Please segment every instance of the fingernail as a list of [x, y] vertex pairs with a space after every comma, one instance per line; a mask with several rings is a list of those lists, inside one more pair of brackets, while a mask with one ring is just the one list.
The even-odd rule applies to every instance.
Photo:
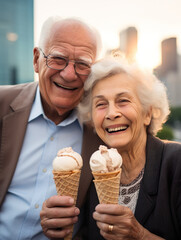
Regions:
[[75, 208], [75, 215], [79, 215], [80, 214], [80, 210], [77, 208]]
[[67, 229], [66, 232], [68, 234], [72, 231], [69, 229]]
[[70, 198], [69, 201], [70, 204], [73, 204], [74, 203], [74, 199], [72, 198]]
[[78, 217], [77, 216], [73, 218], [73, 223], [76, 223], [78, 221]]

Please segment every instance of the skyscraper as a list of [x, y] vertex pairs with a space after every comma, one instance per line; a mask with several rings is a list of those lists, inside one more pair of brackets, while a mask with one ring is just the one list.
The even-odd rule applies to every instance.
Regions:
[[171, 37], [173, 38], [170, 38], [163, 40], [161, 44], [162, 52], [162, 69], [163, 73], [165, 73], [171, 71], [177, 71], [177, 42], [175, 37]]
[[34, 40], [33, 25], [33, 0], [0, 0], [0, 41], [1, 45], [0, 50], [0, 85], [10, 84], [14, 84], [28, 82], [33, 81], [34, 74], [33, 71], [33, 45]]
[[168, 95], [170, 103], [170, 105], [174, 107], [177, 106], [181, 106], [181, 93], [180, 95], [181, 89], [181, 57], [178, 55], [177, 50], [177, 40], [174, 36], [170, 38], [164, 39], [161, 43], [161, 54], [162, 58], [161, 65], [154, 69], [155, 74], [161, 79], [167, 88]]
[[130, 61], [134, 61], [135, 59], [136, 54], [137, 50], [137, 41], [138, 43], [137, 29], [134, 27], [128, 27], [128, 28], [120, 32], [119, 36], [120, 42], [120, 49], [125, 55], [126, 59], [128, 59]]
[[177, 45], [177, 40], [175, 37], [171, 37], [171, 38], [164, 39], [161, 43], [161, 65], [155, 68], [154, 71], [157, 76], [162, 78], [163, 77], [168, 75], [166, 74], [173, 72], [177, 72], [178, 68], [178, 62]]

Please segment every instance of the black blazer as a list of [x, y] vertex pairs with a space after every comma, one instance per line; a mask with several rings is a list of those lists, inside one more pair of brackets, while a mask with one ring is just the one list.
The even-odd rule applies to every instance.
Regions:
[[[152, 233], [169, 240], [177, 240], [181, 239], [181, 144], [177, 143], [162, 141], [148, 134], [148, 136], [146, 151], [146, 162], [144, 174], [141, 184], [135, 214], [136, 219], [147, 229]], [[99, 235], [99, 230], [92, 216], [96, 205], [98, 204], [98, 198], [93, 184], [92, 182], [90, 189], [88, 198], [85, 206], [86, 216], [85, 222], [86, 230], [83, 235], [83, 239], [90, 240], [94, 239], [99, 240], [104, 239]]]

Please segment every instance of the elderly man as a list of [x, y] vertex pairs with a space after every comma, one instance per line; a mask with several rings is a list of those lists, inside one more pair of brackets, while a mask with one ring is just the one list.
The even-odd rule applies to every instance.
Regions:
[[[40, 222], [40, 212], [43, 204], [43, 214], [42, 216], [43, 228], [48, 237], [52, 235], [48, 230], [49, 226], [44, 223], [47, 217], [46, 212], [56, 206], [61, 210], [67, 205], [66, 215], [67, 219], [65, 223], [61, 225], [62, 229], [58, 231], [62, 238], [69, 232], [63, 227], [75, 222], [80, 209], [73, 207], [73, 200], [69, 197], [60, 197], [56, 196], [56, 190], [53, 182], [52, 169], [52, 160], [55, 156], [58, 150], [65, 147], [72, 147], [75, 151], [82, 153], [85, 163], [94, 149], [99, 143], [99, 139], [94, 135], [90, 129], [81, 125], [77, 116], [75, 108], [79, 102], [82, 96], [84, 83], [90, 72], [91, 66], [94, 62], [99, 50], [99, 38], [96, 32], [90, 27], [82, 21], [75, 19], [68, 19], [50, 18], [44, 24], [41, 32], [39, 46], [34, 48], [34, 69], [39, 77], [39, 81], [31, 83], [12, 86], [1, 86], [0, 89], [0, 194], [0, 239], [17, 239], [21, 240], [30, 239], [38, 240], [43, 239], [47, 239], [43, 233]], [[81, 207], [86, 191], [86, 185], [91, 177], [86, 172], [86, 164], [84, 164], [80, 184], [81, 193], [78, 197], [78, 206]], [[90, 147], [90, 137], [95, 144]], [[85, 144], [82, 146], [83, 138]]]

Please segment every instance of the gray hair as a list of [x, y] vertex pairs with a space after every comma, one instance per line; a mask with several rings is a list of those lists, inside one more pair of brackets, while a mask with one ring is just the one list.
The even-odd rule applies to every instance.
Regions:
[[96, 41], [96, 56], [97, 60], [100, 54], [101, 54], [102, 46], [102, 42], [101, 37], [98, 31], [93, 26], [89, 25], [84, 21], [78, 18], [73, 17], [71, 18], [62, 18], [59, 16], [51, 16], [53, 17], [49, 17], [43, 24], [40, 35], [38, 46], [39, 47], [43, 49], [48, 41], [48, 40], [51, 35], [51, 31], [53, 26], [58, 23], [63, 24], [64, 22], [69, 23], [75, 24], [79, 24], [83, 26], [95, 37]]
[[127, 64], [126, 62], [119, 59], [110, 58], [106, 58], [99, 61], [92, 66], [92, 70], [90, 75], [86, 81], [84, 87], [85, 92], [81, 101], [78, 107], [78, 111], [81, 119], [84, 122], [91, 122], [92, 119], [91, 115], [92, 103], [91, 99], [92, 91], [97, 82], [104, 78], [112, 76], [120, 73], [124, 73], [130, 76], [136, 82], [136, 86], [139, 99], [145, 112], [148, 112], [151, 107], [152, 111], [151, 122], [147, 129], [148, 133], [153, 134], [151, 135], [156, 135], [158, 131], [162, 128], [163, 123], [165, 123], [170, 112], [169, 107], [168, 99], [165, 86], [154, 74], [147, 70], [142, 69], [141, 70], [137, 64]]

